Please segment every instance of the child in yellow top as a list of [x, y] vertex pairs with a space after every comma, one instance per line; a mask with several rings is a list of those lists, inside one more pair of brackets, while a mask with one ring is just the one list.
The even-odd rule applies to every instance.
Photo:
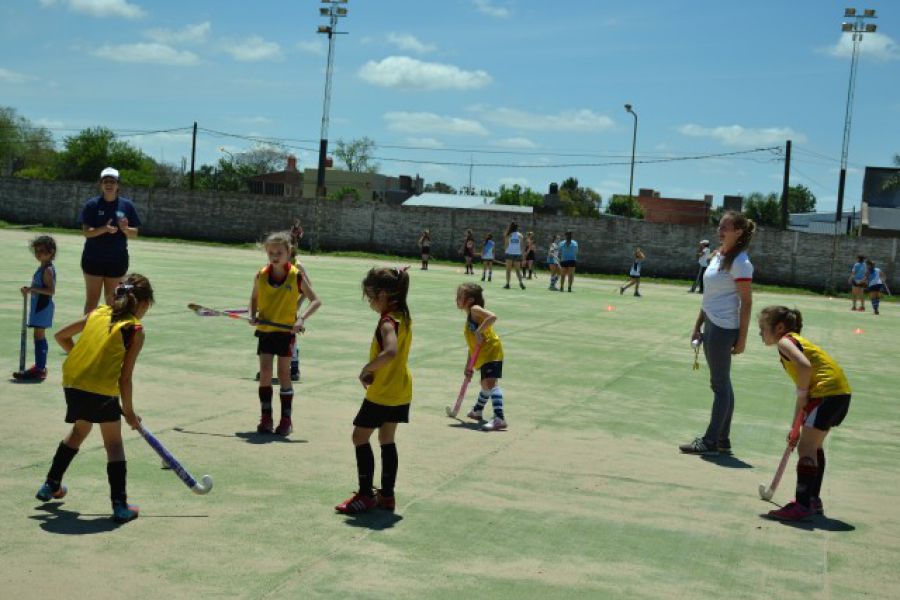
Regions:
[[[273, 389], [272, 383], [273, 357], [278, 356], [277, 372], [280, 385], [281, 419], [274, 433], [285, 436], [292, 432], [292, 409], [293, 391], [290, 373], [294, 335], [305, 331], [304, 323], [321, 305], [303, 272], [290, 262], [291, 242], [289, 232], [277, 232], [269, 235], [263, 243], [270, 263], [258, 271], [254, 281], [249, 307], [250, 323], [256, 327], [255, 335], [258, 339], [257, 353], [260, 365], [258, 394], [261, 407], [261, 417], [257, 433], [273, 433], [272, 403]], [[297, 316], [298, 306], [304, 296], [311, 302], [302, 316]], [[257, 323], [256, 319], [288, 325], [292, 325], [290, 329]]]
[[[398, 423], [408, 423], [410, 406], [412, 399], [412, 379], [407, 362], [412, 339], [411, 318], [407, 302], [409, 279], [407, 269], [372, 268], [362, 282], [364, 297], [368, 300], [370, 308], [381, 315], [370, 346], [369, 359], [357, 377], [367, 392], [353, 423], [352, 441], [355, 447], [359, 486], [359, 490], [334, 508], [340, 513], [355, 514], [367, 511], [377, 506], [392, 511], [395, 507], [394, 489], [398, 467], [398, 454], [394, 439]], [[373, 490], [375, 464], [374, 455], [369, 440], [376, 428], [381, 447], [382, 467], [381, 490]]]
[[[802, 328], [802, 316], [799, 311], [782, 306], [769, 306], [762, 310], [759, 316], [760, 335], [767, 346], [776, 345], [779, 352], [781, 364], [796, 386], [795, 418], [803, 412], [803, 425], [799, 436], [796, 495], [796, 499], [781, 509], [770, 511], [766, 516], [773, 519], [788, 521], [804, 520], [814, 514], [824, 514], [820, 493], [825, 467], [824, 441], [831, 428], [840, 425], [848, 412], [851, 396], [851, 388], [841, 368], [825, 351], [800, 335]], [[788, 442], [794, 446], [798, 441], [789, 434]]]
[[[485, 304], [482, 287], [473, 283], [467, 283], [459, 286], [457, 290], [456, 303], [459, 309], [466, 311], [467, 317], [464, 329], [464, 335], [468, 348], [468, 356], [464, 373], [467, 377], [471, 376], [475, 369], [479, 369], [481, 374], [481, 389], [476, 403], [466, 416], [471, 419], [481, 422], [483, 418], [483, 409], [490, 398], [494, 415], [494, 419], [481, 427], [487, 431], [497, 431], [507, 429], [503, 405], [503, 393], [497, 382], [502, 377], [503, 349], [501, 341], [493, 328], [498, 316], [484, 308]], [[479, 345], [480, 350], [476, 360], [470, 369], [469, 362]]]
[[[115, 290], [115, 299], [112, 306], [101, 306], [56, 332], [55, 339], [68, 355], [62, 367], [63, 384], [67, 407], [65, 421], [74, 425], [58, 447], [45, 481], [35, 496], [43, 502], [64, 498], [68, 489], [61, 484], [65, 472], [95, 423], [99, 424], [108, 460], [107, 469], [114, 520], [122, 523], [138, 518], [138, 507], [127, 504], [126, 481], [126, 461], [121, 432], [121, 416], [134, 429], [141, 421], [134, 412], [132, 401], [132, 373], [144, 342], [144, 333], [140, 320], [153, 302], [153, 291], [148, 279], [138, 274], [131, 274]], [[80, 333], [77, 342], [72, 339]]]

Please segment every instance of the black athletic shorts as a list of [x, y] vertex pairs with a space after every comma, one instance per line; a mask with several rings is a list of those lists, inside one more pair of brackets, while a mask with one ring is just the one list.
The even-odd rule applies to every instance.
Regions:
[[839, 426], [847, 415], [851, 398], [851, 394], [831, 396], [822, 398], [820, 404], [810, 412], [804, 422], [804, 426], [811, 426], [823, 431], [828, 431], [830, 428]]
[[480, 368], [481, 379], [497, 378], [496, 379], [502, 378], [502, 371], [503, 361], [491, 361], [483, 364]]
[[258, 339], [257, 355], [267, 354], [282, 357], [292, 357], [292, 346], [294, 339], [294, 334], [286, 332], [263, 332], [256, 330], [255, 335]]
[[406, 404], [397, 406], [388, 406], [374, 403], [365, 398], [353, 422], [354, 426], [371, 429], [375, 429], [380, 427], [386, 423], [409, 423], [409, 416], [410, 404]]
[[430, 249], [431, 249], [430, 245], [423, 245], [421, 248], [421, 254], [430, 254]]
[[560, 262], [560, 266], [566, 268], [572, 268], [576, 267], [577, 261], [573, 260], [565, 260]]
[[112, 278], [122, 277], [127, 273], [129, 265], [129, 257], [127, 253], [120, 256], [110, 257], [99, 257], [89, 256], [83, 252], [81, 260], [81, 269], [85, 274], [99, 277]]
[[67, 407], [65, 422], [72, 423], [78, 420], [87, 421], [93, 423], [99, 423], [120, 421], [122, 414], [118, 397], [98, 394], [74, 388], [63, 388]]

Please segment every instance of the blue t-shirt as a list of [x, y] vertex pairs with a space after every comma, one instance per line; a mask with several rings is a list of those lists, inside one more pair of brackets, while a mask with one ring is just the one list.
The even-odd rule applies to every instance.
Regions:
[[484, 258], [493, 258], [494, 254], [494, 250], [495, 242], [492, 240], [486, 240], [483, 245], [482, 256]]
[[[112, 202], [105, 201], [102, 196], [96, 196], [86, 202], [77, 220], [77, 224], [96, 228], [105, 226], [111, 219], [113, 224], [117, 225], [119, 219], [123, 217], [127, 218], [129, 227], [139, 227], [141, 222], [133, 203], [128, 198], [118, 197]], [[95, 237], [86, 239], [83, 253], [86, 258], [116, 258], [127, 256], [127, 236], [119, 229], [115, 234], [105, 234]]]
[[860, 281], [864, 280], [866, 276], [867, 266], [864, 262], [858, 262], [853, 265], [851, 269], [853, 281]]
[[[52, 296], [35, 293], [30, 293], [30, 312], [28, 322], [31, 327], [36, 327], [47, 328], [51, 327], [55, 308]], [[31, 287], [36, 288], [45, 288], [43, 277], [45, 270], [49, 270], [53, 281], [56, 282], [56, 273], [55, 268], [51, 262], [47, 266], [42, 265], [37, 269], [32, 278]]]
[[561, 261], [573, 261], [577, 260], [578, 249], [578, 245], [577, 241], [573, 240], [570, 242], [561, 242], [559, 246]]

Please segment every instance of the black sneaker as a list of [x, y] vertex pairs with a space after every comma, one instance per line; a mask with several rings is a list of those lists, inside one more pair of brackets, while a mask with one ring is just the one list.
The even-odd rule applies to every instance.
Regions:
[[722, 440], [718, 442], [717, 447], [718, 453], [724, 455], [732, 455], [732, 449], [730, 440]]
[[714, 454], [718, 452], [718, 448], [709, 447], [702, 437], [699, 437], [694, 439], [691, 443], [685, 444], [679, 446], [680, 451], [687, 454], [694, 454], [703, 455]]

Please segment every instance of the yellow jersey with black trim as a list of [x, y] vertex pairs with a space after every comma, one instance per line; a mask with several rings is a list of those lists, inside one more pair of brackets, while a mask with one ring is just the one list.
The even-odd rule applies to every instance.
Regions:
[[366, 389], [366, 399], [373, 403], [385, 406], [400, 406], [411, 403], [412, 397], [412, 377], [408, 367], [408, 357], [412, 339], [411, 324], [410, 319], [399, 313], [381, 315], [370, 346], [369, 361], [373, 360], [383, 349], [380, 330], [383, 323], [387, 321], [393, 324], [397, 337], [397, 352], [391, 361], [374, 372], [374, 380]]
[[[809, 384], [809, 397], [814, 398], [851, 394], [851, 389], [842, 368], [821, 348], [794, 332], [784, 335], [800, 350], [811, 364], [812, 372]], [[782, 366], [796, 385], [798, 379], [796, 364], [783, 354], [779, 353]]]
[[[482, 343], [479, 355], [474, 364], [472, 369], [478, 369], [486, 363], [502, 361], [504, 357], [502, 344], [500, 339], [491, 325], [482, 332]], [[468, 317], [464, 328], [464, 335], [468, 348], [469, 356], [472, 356], [477, 345], [477, 341], [475, 333], [480, 324], [470, 317]]]
[[[297, 308], [302, 292], [302, 273], [294, 264], [289, 264], [286, 275], [282, 281], [274, 283], [270, 277], [271, 265], [267, 265], [260, 270], [257, 275], [257, 315], [259, 319], [293, 326], [296, 321]], [[256, 329], [261, 332], [274, 332], [289, 333], [286, 329], [272, 326], [259, 324]]]
[[73, 348], [69, 353], [62, 366], [62, 383], [64, 388], [72, 388], [107, 396], [119, 396], [119, 378], [127, 349], [134, 331], [141, 329], [141, 323], [133, 316], [112, 323], [112, 307], [102, 305], [90, 313], [84, 327]]

